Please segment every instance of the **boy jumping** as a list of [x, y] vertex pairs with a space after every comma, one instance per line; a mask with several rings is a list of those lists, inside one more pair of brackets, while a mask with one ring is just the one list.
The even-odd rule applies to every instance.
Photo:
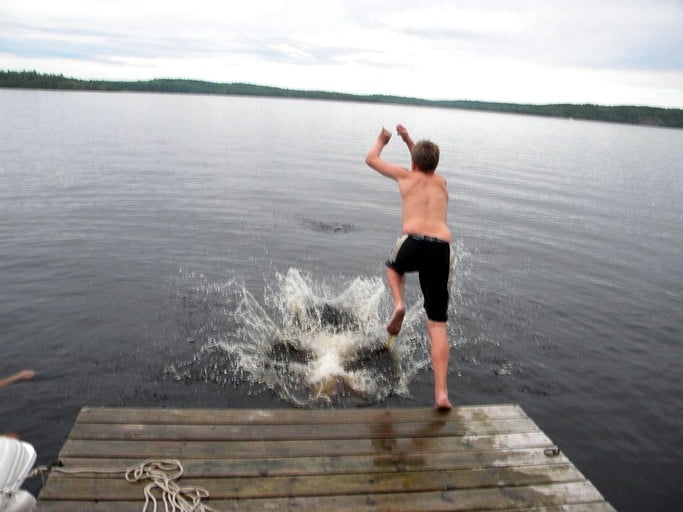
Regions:
[[391, 138], [391, 133], [383, 128], [374, 144], [368, 152], [365, 161], [372, 168], [381, 174], [398, 182], [402, 206], [402, 235], [396, 243], [387, 262], [387, 277], [393, 300], [393, 313], [386, 327], [388, 334], [396, 336], [400, 331], [405, 313], [403, 294], [406, 272], [418, 272], [427, 318], [427, 329], [430, 340], [435, 391], [435, 408], [446, 412], [452, 408], [448, 398], [447, 381], [449, 346], [446, 327], [451, 263], [451, 234], [447, 224], [448, 193], [445, 179], [435, 172], [439, 159], [439, 147], [432, 142], [424, 140], [414, 144], [405, 127], [399, 124], [396, 131], [406, 144], [411, 154], [412, 170], [384, 161], [379, 155]]

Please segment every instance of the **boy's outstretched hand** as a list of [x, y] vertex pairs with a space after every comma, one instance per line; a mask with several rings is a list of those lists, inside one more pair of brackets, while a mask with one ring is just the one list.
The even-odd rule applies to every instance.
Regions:
[[390, 131], [383, 127], [378, 137], [378, 141], [379, 140], [385, 145], [388, 143], [392, 135]]
[[410, 136], [406, 127], [401, 124], [397, 124], [396, 129], [398, 134], [407, 145], [409, 150], [411, 150], [414, 145], [414, 144]]

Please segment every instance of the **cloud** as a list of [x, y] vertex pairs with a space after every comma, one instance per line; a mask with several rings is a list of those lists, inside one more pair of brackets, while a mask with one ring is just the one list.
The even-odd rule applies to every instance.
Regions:
[[[38, 71], [70, 73], [81, 78], [144, 79], [165, 76], [222, 81], [249, 81], [286, 87], [317, 88], [349, 92], [393, 94], [444, 99], [463, 98], [508, 101], [583, 101], [591, 97], [604, 99], [609, 88], [622, 93], [613, 97], [639, 103], [675, 98], [676, 105], [683, 105], [683, 30], [683, 3], [663, 0], [548, 1], [534, 0], [457, 1], [427, 0], [423, 2], [362, 0], [254, 0], [244, 3], [197, 0], [191, 2], [148, 0], [142, 2], [64, 0], [60, 2], [26, 0], [0, 3], [0, 56], [5, 64]], [[583, 85], [571, 87], [557, 78]]]
[[683, 61], [680, 50], [683, 46], [683, 4], [672, 2], [576, 2], [552, 2], [489, 2], [476, 4], [463, 8], [460, 3], [422, 8], [418, 7], [386, 16], [386, 24], [421, 39], [428, 38], [440, 41], [440, 46], [448, 48], [458, 55], [478, 55], [492, 58], [591, 68], [668, 69], [683, 69]]

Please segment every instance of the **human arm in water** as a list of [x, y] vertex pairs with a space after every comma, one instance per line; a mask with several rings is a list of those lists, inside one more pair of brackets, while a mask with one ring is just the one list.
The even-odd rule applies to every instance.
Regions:
[[393, 164], [381, 158], [381, 152], [390, 140], [392, 134], [383, 127], [375, 142], [368, 152], [365, 159], [366, 164], [381, 174], [397, 181], [401, 178], [409, 174], [409, 170], [396, 164]]
[[10, 384], [17, 381], [24, 380], [30, 380], [35, 376], [35, 372], [32, 370], [23, 370], [8, 377], [0, 379], [0, 388]]

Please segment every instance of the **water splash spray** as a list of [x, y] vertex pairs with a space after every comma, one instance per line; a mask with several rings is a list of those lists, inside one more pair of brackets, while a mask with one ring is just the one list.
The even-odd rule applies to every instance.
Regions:
[[[409, 382], [418, 371], [429, 364], [428, 343], [422, 328], [422, 306], [417, 303], [407, 311], [401, 334], [391, 350], [387, 350], [385, 324], [389, 314], [388, 296], [382, 279], [375, 277], [357, 277], [349, 283], [339, 283], [335, 286], [315, 281], [296, 269], [289, 269], [286, 274], [279, 274], [265, 290], [261, 303], [245, 287], [225, 284], [222, 294], [233, 295], [223, 302], [229, 305], [220, 317], [230, 319], [228, 329], [212, 328], [217, 333], [207, 341], [195, 359], [195, 364], [201, 365], [200, 378], [217, 381], [221, 375], [231, 375], [234, 385], [246, 384], [258, 390], [269, 389], [291, 404], [301, 406], [339, 404], [346, 405], [379, 401], [392, 394], [407, 395]], [[178, 378], [191, 379], [198, 374], [186, 366], [174, 365], [173, 372]], [[216, 284], [205, 287], [207, 294], [217, 293]]]

